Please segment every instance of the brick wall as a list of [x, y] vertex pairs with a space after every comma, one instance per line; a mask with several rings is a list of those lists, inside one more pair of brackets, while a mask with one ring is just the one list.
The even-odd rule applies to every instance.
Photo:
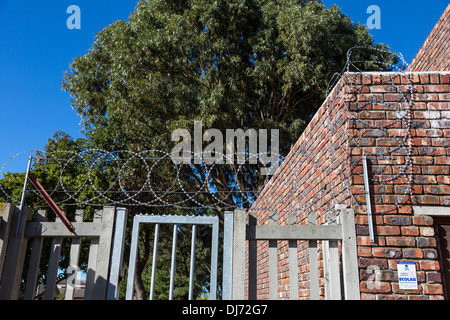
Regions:
[[411, 63], [407, 71], [450, 71], [450, 45], [449, 47], [450, 39], [450, 3], [438, 22], [435, 26], [416, 56]]
[[[264, 190], [250, 211], [258, 216], [258, 224], [266, 224], [269, 212], [278, 212], [278, 224], [286, 224], [289, 212], [295, 212], [298, 224], [308, 224], [308, 215], [312, 212], [317, 224], [325, 224], [328, 213], [334, 211], [334, 204], [346, 204], [355, 209], [361, 299], [443, 299], [442, 287], [436, 238], [431, 217], [414, 215], [413, 206], [420, 205], [450, 206], [450, 72], [432, 73], [409, 73], [405, 74], [381, 73], [350, 74], [343, 76]], [[396, 261], [415, 261], [419, 280], [419, 289], [413, 292], [398, 290]], [[287, 258], [287, 241], [278, 241], [278, 292], [281, 299], [289, 299], [289, 286]], [[373, 218], [376, 239], [374, 243], [370, 243], [361, 159], [363, 154], [367, 156], [369, 164]], [[267, 242], [261, 240], [258, 244], [258, 299], [268, 299]], [[307, 244], [301, 242], [298, 249], [299, 269], [299, 292], [302, 297], [309, 296]], [[381, 277], [375, 289], [368, 285], [373, 268], [379, 269]]]

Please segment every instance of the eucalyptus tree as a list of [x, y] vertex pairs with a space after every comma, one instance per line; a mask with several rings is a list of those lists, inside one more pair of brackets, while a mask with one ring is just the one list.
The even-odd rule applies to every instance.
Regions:
[[[396, 63], [395, 56], [385, 44], [375, 44], [367, 29], [359, 23], [354, 23], [336, 6], [327, 8], [319, 1], [271, 0], [140, 0], [127, 21], [116, 21], [99, 32], [87, 54], [75, 58], [64, 76], [62, 87], [72, 96], [72, 107], [82, 118], [88, 143], [92, 147], [109, 150], [140, 152], [151, 149], [169, 153], [176, 142], [171, 140], [173, 130], [184, 128], [192, 131], [194, 121], [201, 121], [204, 128], [215, 128], [224, 133], [227, 129], [278, 129], [280, 133], [280, 156], [286, 155], [323, 101], [330, 79], [346, 65], [348, 49], [355, 47], [373, 47], [381, 50], [356, 50], [353, 59], [361, 61], [379, 61], [388, 64]], [[252, 201], [244, 201], [246, 196], [254, 200], [263, 184], [258, 166], [192, 164], [182, 166], [177, 177], [184, 183], [183, 192], [194, 192], [207, 184], [210, 192], [200, 193], [196, 199], [197, 204], [211, 205], [211, 209], [189, 210], [202, 214], [213, 211], [223, 214], [223, 208], [215, 205], [218, 199], [229, 206], [248, 206]], [[174, 171], [169, 160], [152, 166], [151, 177], [142, 161], [129, 162], [120, 171], [121, 183], [126, 190], [136, 190], [149, 181], [161, 190], [170, 188]], [[165, 203], [184, 203], [178, 189], [165, 195]], [[386, 65], [369, 62], [364, 66], [373, 70], [384, 70]], [[178, 211], [168, 205], [150, 209], [159, 212]], [[143, 194], [134, 199], [142, 203], [151, 201]], [[226, 197], [237, 185], [242, 192]], [[134, 206], [133, 212], [149, 208]], [[157, 157], [157, 151], [148, 156]], [[109, 180], [117, 181], [112, 174]], [[140, 298], [144, 296], [140, 286]]]

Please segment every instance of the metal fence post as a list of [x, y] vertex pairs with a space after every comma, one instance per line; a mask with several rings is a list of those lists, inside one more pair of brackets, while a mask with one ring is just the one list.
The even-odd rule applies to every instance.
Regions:
[[343, 268], [344, 290], [346, 300], [360, 300], [359, 273], [357, 255], [356, 233], [355, 226], [355, 218], [353, 209], [349, 209], [341, 208], [340, 216], [341, 218], [343, 238], [342, 241], [342, 262]]
[[124, 243], [126, 230], [127, 214], [127, 210], [124, 208], [116, 208], [116, 216], [114, 230], [114, 238], [112, 251], [111, 258], [111, 265], [110, 269], [108, 289], [107, 298], [109, 300], [116, 300], [119, 298], [120, 280], [120, 273], [122, 265], [124, 247]]
[[223, 248], [223, 275], [222, 286], [223, 290], [222, 299], [225, 300], [232, 300], [232, 291], [233, 255], [233, 219], [234, 211], [226, 211], [224, 215], [224, 235], [223, 239], [224, 243]]
[[246, 236], [246, 211], [239, 209], [234, 211], [233, 230], [233, 263], [232, 286], [232, 300], [245, 300], [245, 284], [246, 262], [246, 250], [245, 246]]

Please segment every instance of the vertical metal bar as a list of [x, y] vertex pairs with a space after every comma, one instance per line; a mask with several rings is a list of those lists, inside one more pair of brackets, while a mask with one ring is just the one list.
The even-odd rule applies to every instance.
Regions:
[[[277, 270], [278, 272], [277, 266], [278, 262], [277, 249], [277, 240], [269, 240], [269, 247], [268, 251], [269, 257], [269, 300], [278, 300], [278, 275]], [[269, 226], [274, 226], [278, 225], [277, 214], [276, 212], [269, 212], [268, 223]]]
[[[320, 300], [319, 276], [318, 255], [318, 242], [314, 240], [309, 242], [309, 248], [308, 252], [309, 258], [309, 269], [310, 291], [310, 300]], [[316, 225], [316, 212], [310, 212], [308, 216], [308, 225]]]
[[[258, 289], [257, 285], [258, 275], [258, 258], [257, 241], [253, 240], [247, 241], [247, 256], [246, 260], [248, 261], [245, 267], [248, 271], [247, 272], [247, 279], [248, 277], [247, 286], [247, 292], [248, 300], [257, 300], [257, 293]], [[248, 212], [248, 226], [257, 226], [257, 216], [256, 212]]]
[[212, 228], [212, 236], [211, 259], [211, 269], [210, 290], [210, 300], [216, 300], [217, 284], [217, 273], [218, 255], [218, 251], [219, 221], [217, 216], [217, 220], [213, 223]]
[[170, 281], [169, 294], [169, 300], [173, 300], [174, 281], [175, 275], [176, 252], [177, 237], [177, 233], [178, 225], [174, 223], [173, 232], [173, 241], [172, 246], [171, 265]]
[[26, 191], [28, 178], [31, 166], [32, 160], [32, 156], [30, 156], [28, 161], [26, 173], [24, 181], [24, 183], [21, 197], [20, 208], [20, 213], [17, 218], [18, 219], [17, 222], [15, 232], [15, 236], [17, 237], [19, 225], [23, 215], [24, 204], [25, 200]]
[[222, 300], [232, 300], [232, 272], [233, 250], [233, 211], [226, 211], [224, 215], [224, 228], [223, 261], [222, 292]]
[[[299, 300], [299, 288], [298, 267], [297, 252], [298, 254], [297, 245], [297, 240], [290, 240], [288, 245], [289, 247], [289, 257], [288, 255], [289, 263], [289, 276], [290, 296], [290, 300]], [[296, 214], [297, 213], [293, 212], [288, 214], [288, 223], [291, 225], [296, 225]]]
[[135, 216], [134, 218], [131, 244], [129, 262], [129, 267], [127, 285], [126, 296], [126, 300], [132, 300], [133, 296], [133, 292], [135, 273], [137, 253], [138, 240], [139, 232], [139, 223], [138, 216]]
[[154, 295], [154, 290], [155, 278], [156, 270], [157, 256], [158, 246], [159, 232], [160, 224], [158, 223], [156, 224], [155, 225], [155, 229], [154, 244], [153, 249], [152, 264], [151, 279], [150, 294], [149, 299], [153, 301]]
[[340, 209], [340, 215], [342, 223], [342, 232], [343, 236], [342, 245], [342, 262], [343, 272], [344, 288], [345, 300], [360, 300], [360, 291], [357, 252], [356, 235], [354, 211], [353, 209], [346, 209], [346, 206], [340, 208], [336, 206], [339, 211]]
[[188, 300], [193, 300], [194, 275], [195, 257], [195, 243], [196, 239], [197, 225], [193, 223], [192, 228], [191, 248], [190, 273], [189, 278], [189, 295]]
[[363, 164], [364, 184], [365, 188], [366, 202], [368, 219], [370, 242], [375, 242], [374, 235], [373, 225], [372, 214], [371, 206], [370, 193], [369, 185], [368, 170], [367, 160], [366, 155], [362, 157]]
[[109, 300], [119, 300], [120, 282], [120, 274], [122, 266], [123, 258], [124, 245], [126, 232], [127, 212], [126, 208], [122, 208], [118, 207], [120, 208], [116, 208], [116, 214], [114, 230], [114, 236], [112, 252], [111, 261], [109, 280], [107, 298]]
[[245, 293], [246, 271], [245, 265], [246, 259], [246, 228], [247, 224], [246, 219], [246, 211], [241, 209], [234, 210], [233, 227], [233, 259], [232, 290], [232, 300], [245, 300]]

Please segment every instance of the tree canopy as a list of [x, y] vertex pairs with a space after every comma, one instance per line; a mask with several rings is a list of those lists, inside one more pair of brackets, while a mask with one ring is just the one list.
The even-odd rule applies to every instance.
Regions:
[[[191, 131], [195, 120], [201, 121], [204, 128], [215, 128], [223, 132], [227, 129], [280, 129], [280, 154], [285, 156], [324, 99], [328, 83], [335, 72], [340, 72], [347, 62], [347, 50], [357, 46], [368, 46], [388, 50], [386, 45], [373, 43], [372, 37], [363, 25], [354, 23], [335, 6], [327, 8], [319, 1], [218, 0], [214, 1], [205, 0], [177, 1], [148, 0], [139, 2], [127, 21], [117, 21], [98, 33], [91, 48], [85, 55], [75, 58], [64, 77], [63, 86], [72, 96], [72, 106], [82, 118], [89, 141], [95, 147], [122, 150], [159, 150], [170, 151], [174, 144], [170, 134], [176, 129], [185, 128]], [[215, 190], [224, 192], [231, 188], [229, 181], [236, 181], [241, 191], [253, 192], [262, 186], [258, 171], [247, 167], [243, 170], [216, 165], [211, 168], [193, 164], [183, 169], [186, 181], [198, 188], [208, 179], [204, 173], [208, 172]], [[355, 60], [395, 63], [394, 55], [377, 51], [361, 51], [356, 52]], [[153, 180], [164, 181], [168, 172], [161, 167], [161, 174]], [[368, 63], [365, 67], [378, 70], [386, 67]], [[232, 204], [239, 205], [239, 196], [225, 200]], [[129, 185], [139, 184], [134, 173]], [[213, 196], [206, 194], [204, 202], [211, 201]]]
[[[396, 64], [396, 58], [385, 44], [375, 44], [367, 29], [359, 23], [354, 23], [336, 6], [326, 8], [320, 1], [278, 0], [139, 0], [128, 21], [116, 21], [99, 32], [87, 54], [74, 58], [61, 83], [63, 89], [69, 92], [73, 109], [82, 117], [86, 139], [74, 141], [62, 134], [50, 141], [43, 154], [67, 148], [80, 151], [89, 148], [117, 151], [118, 159], [127, 157], [121, 151], [142, 152], [146, 150], [160, 150], [168, 153], [176, 143], [170, 139], [173, 131], [182, 128], [192, 131], [194, 121], [200, 121], [205, 129], [214, 128], [224, 132], [228, 129], [278, 129], [280, 133], [280, 155], [286, 155], [324, 100], [329, 80], [346, 66], [348, 50], [355, 47], [372, 47], [381, 50], [359, 50], [354, 52], [354, 60], [367, 61], [364, 68], [372, 71], [385, 70], [387, 65]], [[263, 184], [259, 169], [245, 164], [242, 168], [213, 164], [193, 164], [182, 167], [177, 177], [185, 184], [183, 191], [196, 191], [206, 182], [213, 191], [200, 194], [196, 201], [208, 205], [235, 186], [255, 197]], [[93, 174], [95, 187], [101, 190], [118, 190], [118, 173], [122, 189], [137, 190], [150, 179], [154, 188], [165, 190], [171, 185], [173, 169], [170, 163], [159, 162], [149, 178], [141, 161], [125, 161], [125, 165], [119, 170], [106, 162], [95, 166]], [[75, 191], [86, 180], [86, 168], [78, 166], [75, 158], [69, 165], [63, 177], [58, 176], [58, 169], [50, 163], [42, 163], [46, 169], [39, 171], [39, 165], [35, 168], [43, 185], [54, 185], [60, 178]], [[144, 228], [135, 286], [138, 298], [146, 298], [145, 284], [148, 256], [151, 251], [150, 228]], [[2, 183], [6, 182], [9, 193], [20, 195], [19, 176], [6, 175]], [[242, 194], [222, 199], [231, 206], [249, 206], [249, 201], [243, 205]], [[221, 215], [223, 208], [213, 206], [208, 210], [189, 209], [190, 213], [202, 214], [213, 211]], [[181, 213], [181, 208], [158, 207], [158, 213]], [[167, 201], [178, 201], [181, 197], [176, 191], [165, 196]], [[134, 206], [129, 208], [132, 214], [150, 209], [144, 206]], [[79, 192], [75, 199], [87, 200], [93, 193]], [[135, 199], [145, 202], [146, 193]], [[198, 262], [207, 261], [207, 253]], [[187, 283], [185, 277], [179, 279], [180, 283]], [[116, 194], [112, 193], [111, 198], [120, 200]], [[187, 292], [182, 290], [178, 296], [183, 297]], [[204, 268], [200, 272], [206, 277]]]

